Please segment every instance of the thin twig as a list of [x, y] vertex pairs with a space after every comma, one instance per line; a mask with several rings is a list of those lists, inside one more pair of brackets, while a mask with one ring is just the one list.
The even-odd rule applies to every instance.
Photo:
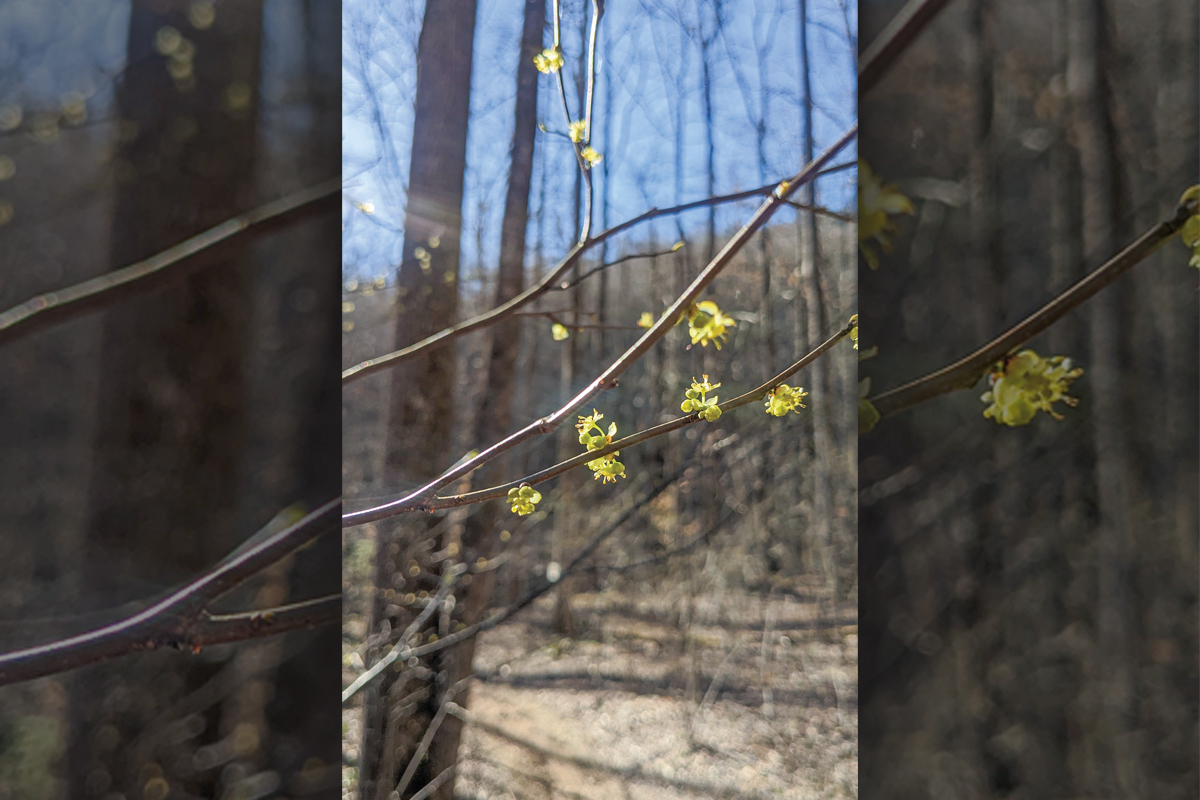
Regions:
[[1005, 332], [966, 356], [932, 373], [869, 399], [882, 418], [941, 395], [974, 387], [991, 366], [1073, 310], [1117, 279], [1121, 275], [1148, 257], [1181, 228], [1188, 218], [1198, 213], [1198, 202], [1193, 199], [1177, 207], [1174, 218], [1160, 222], [1108, 261], [1065, 290], [1041, 308]]
[[412, 796], [411, 800], [424, 800], [430, 796], [435, 791], [454, 773], [457, 765], [451, 765], [445, 769], [432, 781]]
[[593, 275], [612, 267], [631, 260], [657, 257], [669, 255], [682, 248], [674, 247], [666, 250], [648, 253], [633, 253], [595, 267], [572, 281], [566, 281], [552, 288], [556, 291], [567, 290], [581, 283]]
[[[635, 226], [656, 218], [682, 213], [692, 209], [739, 201], [772, 193], [778, 188], [780, 180], [767, 185], [748, 190], [694, 201], [663, 209], [653, 208], [600, 233], [585, 242], [574, 245], [564, 258], [537, 283], [502, 305], [482, 314], [454, 325], [404, 348], [362, 362], [343, 371], [342, 380], [344, 384], [401, 364], [448, 344], [461, 336], [494, 324], [515, 313], [517, 309], [533, 301], [554, 288], [586, 251]], [[857, 162], [848, 162], [817, 172], [815, 178], [855, 166]]]
[[308, 212], [316, 202], [338, 195], [342, 181], [338, 178], [294, 193], [225, 221], [144, 260], [64, 288], [38, 295], [0, 313], [0, 346], [26, 334], [114, 304], [134, 293], [156, 287], [167, 281], [184, 277], [197, 266], [195, 257], [248, 231], [262, 232], [267, 223], [273, 223], [271, 227], [288, 222], [298, 214]]
[[584, 405], [600, 392], [616, 386], [618, 377], [638, 360], [660, 339], [667, 334], [681, 314], [732, 260], [749, 239], [800, 186], [812, 180], [817, 172], [857, 136], [856, 123], [818, 158], [801, 169], [791, 180], [781, 183], [750, 219], [729, 241], [658, 321], [621, 356], [557, 411], [530, 424], [491, 446], [402, 498], [383, 506], [349, 514], [343, 518], [343, 525], [347, 527], [413, 510], [428, 510], [429, 497], [435, 492], [459, 479], [518, 445], [534, 437], [552, 433], [575, 411]]
[[[239, 624], [248, 637], [268, 635], [270, 624], [264, 621], [256, 631], [237, 615], [239, 621], [230, 620], [228, 625], [206, 614], [205, 609], [211, 602], [241, 583], [326, 533], [335, 529], [342, 501], [338, 498], [325, 504], [293, 525], [265, 538], [248, 548], [236, 550], [204, 574], [141, 611], [115, 623], [57, 641], [0, 655], [0, 686], [57, 673], [132, 652], [166, 646], [185, 648], [211, 643], [209, 639], [193, 640], [196, 632], [215, 637], [234, 631]], [[287, 608], [285, 619], [294, 621], [304, 617], [304, 610]], [[329, 607], [329, 598], [318, 598], [314, 603], [323, 614]]]
[[[456, 644], [481, 632], [491, 629], [505, 621], [529, 605], [556, 585], [556, 582], [547, 581], [527, 591], [525, 595], [498, 613], [461, 631], [423, 646], [395, 648], [384, 659], [362, 675], [343, 691], [342, 700], [344, 704], [372, 681], [389, 665], [397, 661], [426, 655]], [[613, 533], [628, 521], [644, 506], [672, 485], [686, 473], [686, 467], [682, 467], [654, 487], [641, 499], [633, 504], [617, 519], [596, 535], [572, 560], [564, 570], [563, 574], [568, 575], [604, 541]]]
[[863, 52], [859, 62], [859, 77], [858, 90], [861, 95], [873, 88], [886, 73], [900, 54], [906, 49], [930, 21], [948, 4], [950, 0], [910, 0], [891, 20]]
[[403, 632], [388, 654], [363, 673], [343, 691], [342, 701], [345, 702], [402, 656], [408, 658], [404, 654], [409, 649], [407, 645], [423, 624], [442, 603], [457, 577], [464, 570], [460, 569], [452, 569], [444, 576], [438, 591], [433, 599]]
[[273, 608], [240, 613], [214, 615], [203, 611], [199, 619], [189, 630], [187, 640], [179, 644], [196, 648], [263, 637], [294, 630], [313, 628], [340, 620], [342, 616], [342, 598], [340, 593]]
[[439, 727], [447, 714], [448, 706], [452, 701], [455, 694], [470, 680], [474, 678], [473, 674], [451, 686], [445, 694], [434, 717], [425, 732], [405, 771], [395, 789], [395, 795], [402, 798], [407, 787], [428, 750]]

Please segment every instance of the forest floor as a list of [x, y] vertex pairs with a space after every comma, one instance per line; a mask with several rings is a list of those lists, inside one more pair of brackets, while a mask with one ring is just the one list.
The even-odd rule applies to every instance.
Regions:
[[[707, 596], [629, 594], [611, 591], [572, 596], [576, 635], [569, 639], [554, 631], [555, 601], [546, 597], [506, 625], [482, 635], [476, 653], [477, 680], [471, 685], [456, 796], [465, 800], [565, 800], [733, 798], [857, 798], [857, 632], [854, 603], [831, 604], [812, 592]], [[356, 753], [357, 711], [347, 710], [346, 750], [351, 757]]]

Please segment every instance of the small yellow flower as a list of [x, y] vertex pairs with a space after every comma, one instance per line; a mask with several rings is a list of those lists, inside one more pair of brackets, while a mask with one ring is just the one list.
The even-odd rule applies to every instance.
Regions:
[[872, 241], [876, 242], [885, 254], [892, 251], [892, 236], [898, 228], [889, 218], [898, 214], [914, 214], [914, 209], [910, 200], [898, 190], [895, 184], [883, 184], [864, 160], [859, 160], [858, 236], [860, 249], [869, 267], [875, 270], [879, 264], [879, 257], [874, 249]]
[[578, 120], [580, 121], [571, 122], [569, 126], [569, 137], [571, 141], [577, 143], [582, 142], [587, 125], [586, 120]]
[[[1180, 236], [1185, 245], [1193, 252], [1189, 262], [1189, 266], [1200, 268], [1200, 215], [1193, 215], [1187, 219], [1180, 231]], [[1200, 196], [1200, 185], [1191, 187], [1181, 196], [1180, 203], [1185, 204]]]
[[510, 489], [507, 496], [507, 502], [511, 507], [511, 511], [521, 516], [527, 515], [533, 512], [535, 504], [541, 501], [542, 495], [526, 483], [518, 488]]
[[767, 412], [777, 417], [781, 417], [798, 408], [806, 408], [802, 400], [810, 394], [801, 387], [794, 388], [787, 385], [781, 385], [776, 387], [768, 393], [765, 404]]
[[1053, 404], [1061, 401], [1074, 408], [1079, 401], [1067, 394], [1070, 384], [1084, 373], [1081, 368], [1072, 368], [1071, 361], [1063, 356], [1044, 358], [1032, 350], [1026, 349], [998, 364], [989, 379], [991, 389], [980, 397], [988, 406], [984, 412], [984, 417], [1012, 427], [1028, 424], [1040, 409], [1057, 420], [1064, 418], [1053, 409]]
[[602, 161], [603, 156], [595, 151], [591, 146], [583, 148], [580, 154], [583, 159], [590, 168], [594, 167]]
[[640, 327], [649, 329], [655, 324], [656, 320], [651, 312], [643, 312], [641, 315], [637, 324]]
[[722, 412], [718, 405], [718, 397], [714, 396], [710, 398], [706, 397], [707, 393], [711, 392], [720, 387], [720, 383], [710, 384], [708, 380], [709, 375], [704, 374], [702, 382], [696, 382], [694, 378], [690, 388], [685, 391], [685, 399], [681, 405], [681, 409], [685, 412], [694, 412], [707, 421], [713, 422], [721, 416]]
[[711, 341], [719, 351], [722, 343], [728, 335], [726, 327], [735, 327], [736, 323], [732, 317], [721, 312], [717, 304], [711, 301], [703, 301], [693, 306], [689, 314], [689, 328], [692, 344], [700, 344], [705, 347]]
[[562, 341], [569, 337], [570, 334], [568, 329], [563, 325], [559, 323], [554, 323], [551, 330], [552, 334], [552, 338], [556, 341]]
[[555, 73], [562, 67], [564, 62], [561, 50], [557, 47], [545, 48], [541, 53], [534, 56], [534, 63], [537, 69], [541, 72], [547, 74]]
[[853, 326], [850, 331], [849, 335], [853, 342], [853, 349], [857, 350], [859, 349], [858, 336], [858, 315], [856, 314], [852, 316], [850, 321]]

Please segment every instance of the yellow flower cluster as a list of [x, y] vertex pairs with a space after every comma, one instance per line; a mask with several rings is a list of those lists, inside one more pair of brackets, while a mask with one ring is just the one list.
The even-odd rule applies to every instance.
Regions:
[[547, 74], [555, 73], [562, 67], [564, 62], [561, 50], [557, 47], [547, 48], [540, 53], [534, 56], [534, 63], [539, 72]]
[[705, 347], [711, 341], [720, 351], [722, 342], [727, 336], [727, 327], [735, 327], [736, 323], [733, 318], [721, 312], [717, 304], [711, 301], [704, 301], [692, 306], [689, 312], [688, 322], [692, 345], [699, 344]]
[[771, 414], [777, 417], [781, 417], [798, 408], [806, 408], [802, 400], [810, 394], [801, 387], [791, 387], [787, 385], [779, 385], [769, 392], [765, 401], [767, 413]]
[[865, 161], [859, 160], [858, 235], [860, 249], [870, 269], [878, 269], [879, 257], [874, 248], [872, 241], [877, 242], [884, 253], [890, 253], [892, 249], [891, 237], [897, 230], [895, 223], [890, 220], [889, 215], [915, 213], [911, 201], [899, 191], [895, 184], [883, 184]]
[[507, 496], [507, 501], [513, 513], [523, 516], [530, 514], [535, 510], [535, 504], [541, 501], [542, 495], [526, 483], [518, 488], [510, 489]]
[[719, 418], [722, 412], [718, 405], [718, 397], [706, 398], [705, 395], [719, 387], [721, 383], [713, 384], [708, 383], [708, 375], [704, 374], [702, 382], [696, 382], [693, 377], [692, 385], [685, 393], [685, 399], [680, 408], [685, 412], [694, 412], [707, 421], [712, 422]]
[[1053, 409], [1053, 404], [1060, 401], [1072, 407], [1078, 404], [1078, 399], [1069, 396], [1067, 392], [1072, 382], [1083, 374], [1082, 368], [1073, 368], [1070, 360], [1062, 356], [1043, 358], [1032, 350], [1026, 349], [1000, 363], [989, 378], [990, 388], [980, 399], [989, 406], [984, 411], [984, 417], [994, 419], [997, 423], [1015, 427], [1028, 424], [1040, 409], [1059, 421], [1064, 418]]
[[[1185, 222], [1180, 231], [1180, 236], [1185, 245], [1193, 252], [1189, 262], [1189, 266], [1200, 268], [1200, 215], [1192, 215]], [[1185, 191], [1180, 200], [1182, 205], [1200, 196], [1200, 185], [1190, 187]]]
[[[611, 443], [617, 431], [616, 422], [610, 423], [607, 432], [601, 429], [598, 423], [604, 416], [594, 409], [593, 414], [585, 417], [581, 416], [575, 427], [579, 430], [579, 443], [585, 445], [588, 451], [600, 450]], [[616, 451], [587, 462], [587, 466], [593, 471], [595, 479], [601, 479], [605, 483], [610, 481], [615, 482], [617, 477], [625, 477], [624, 465], [615, 460], [620, 451]], [[590, 433], [594, 429], [596, 434]]]

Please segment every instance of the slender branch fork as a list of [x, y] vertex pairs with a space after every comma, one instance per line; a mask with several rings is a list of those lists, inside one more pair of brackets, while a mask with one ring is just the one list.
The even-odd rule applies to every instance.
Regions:
[[263, 637], [286, 631], [312, 627], [341, 619], [341, 595], [321, 597], [275, 608], [235, 614], [214, 615], [206, 611], [209, 604], [238, 585], [337, 527], [341, 497], [330, 501], [291, 526], [248, 545], [241, 546], [207, 572], [143, 610], [117, 622], [61, 640], [0, 655], [0, 686], [58, 673], [133, 652], [166, 647], [195, 650], [203, 646]]
[[968, 355], [932, 373], [870, 399], [881, 417], [885, 417], [935, 397], [955, 391], [972, 388], [992, 365], [1075, 309], [1153, 253], [1182, 227], [1188, 218], [1200, 212], [1197, 200], [1193, 199], [1179, 205], [1171, 219], [1160, 222], [1102, 265], [1067, 289], [1022, 321]]
[[308, 213], [317, 202], [340, 194], [341, 179], [337, 178], [299, 191], [225, 221], [144, 260], [67, 287], [38, 295], [0, 313], [0, 345], [33, 331], [71, 319], [83, 313], [109, 306], [160, 281], [182, 277], [196, 265], [195, 257], [210, 251], [215, 247], [249, 231], [262, 232], [267, 223], [284, 224], [300, 213]]
[[857, 136], [857, 122], [819, 157], [804, 167], [790, 180], [781, 183], [750, 219], [729, 241], [670, 308], [621, 356], [566, 404], [550, 415], [532, 423], [455, 467], [408, 495], [385, 505], [348, 514], [343, 517], [343, 528], [411, 510], [418, 510], [428, 503], [431, 495], [519, 444], [536, 436], [548, 434], [557, 429], [570, 415], [600, 392], [615, 387], [619, 376], [646, 353], [656, 342], [667, 334], [679, 317], [732, 259], [751, 237], [800, 186], [814, 179], [817, 172]]

